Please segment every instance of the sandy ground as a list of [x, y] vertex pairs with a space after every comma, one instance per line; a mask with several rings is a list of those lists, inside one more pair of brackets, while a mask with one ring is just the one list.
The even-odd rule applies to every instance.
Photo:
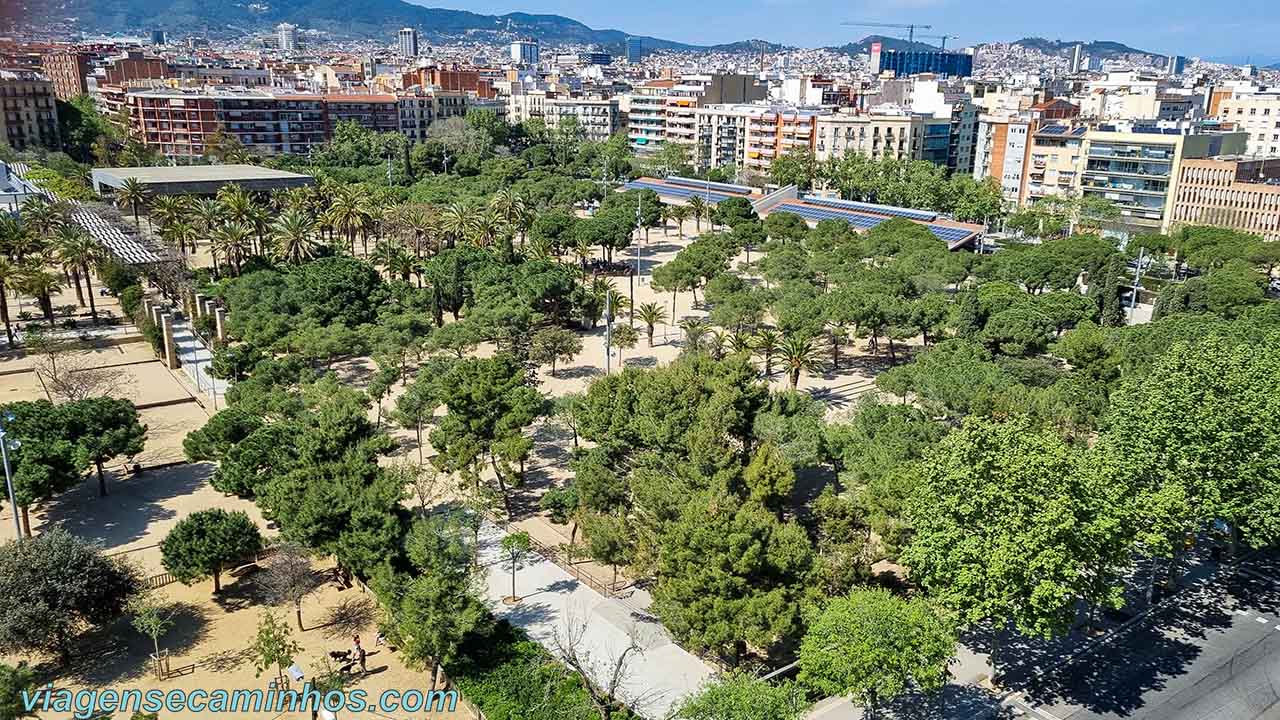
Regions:
[[[82, 650], [71, 669], [55, 671], [54, 688], [163, 690], [266, 689], [276, 676], [274, 667], [258, 674], [248, 647], [264, 609], [270, 607], [255, 579], [256, 566], [248, 566], [240, 577], [223, 576], [223, 593], [213, 598], [211, 580], [188, 587], [173, 583], [156, 592], [176, 609], [175, 626], [160, 641], [161, 649], [169, 655], [170, 677], [160, 681], [153, 675], [149, 661], [151, 641], [123, 621], [85, 637]], [[350, 649], [353, 635], [358, 635], [368, 653], [365, 672], [350, 675], [346, 690], [362, 689], [374, 700], [386, 689], [430, 688], [427, 675], [404, 667], [400, 654], [374, 644], [377, 615], [373, 597], [356, 588], [341, 590], [328, 579], [327, 564], [316, 563], [317, 579], [325, 584], [303, 602], [302, 615], [305, 631], [298, 631], [292, 608], [280, 607], [274, 611], [290, 626], [292, 638], [303, 648], [294, 660], [304, 674], [303, 682], [323, 673], [329, 665], [328, 652]], [[199, 717], [232, 717], [245, 720], [309, 719], [310, 713], [265, 711], [234, 714], [203, 714]], [[461, 704], [455, 713], [413, 713], [413, 717], [472, 718]], [[400, 718], [410, 714], [354, 713], [340, 712], [339, 718]], [[163, 719], [198, 716], [190, 713], [161, 713]], [[56, 718], [58, 713], [41, 713], [42, 718]], [[129, 713], [116, 713], [115, 718], [129, 718]], [[290, 684], [297, 690], [301, 682]]]

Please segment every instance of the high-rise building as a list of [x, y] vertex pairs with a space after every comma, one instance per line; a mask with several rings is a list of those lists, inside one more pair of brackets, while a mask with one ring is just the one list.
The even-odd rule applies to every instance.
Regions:
[[87, 79], [90, 72], [89, 57], [87, 53], [67, 51], [47, 54], [42, 59], [42, 67], [45, 75], [53, 82], [57, 99], [66, 100], [88, 93]]
[[876, 74], [888, 71], [900, 77], [923, 73], [929, 73], [957, 77], [967, 77], [972, 75], [974, 56], [966, 52], [926, 51], [912, 51], [884, 49], [881, 43], [876, 42], [871, 45], [871, 68]]
[[625, 99], [628, 116], [628, 141], [635, 152], [643, 153], [655, 150], [664, 142], [674, 142], [692, 146], [697, 144], [697, 109], [705, 105], [725, 103], [748, 103], [763, 100], [767, 97], [767, 87], [761, 85], [754, 76], [741, 74], [715, 74], [711, 75], [685, 75], [676, 80], [659, 80], [638, 86]]
[[536, 39], [523, 39], [512, 42], [510, 47], [511, 61], [518, 65], [524, 66], [537, 65], [539, 61], [539, 45]]
[[639, 64], [643, 58], [643, 42], [641, 38], [637, 37], [627, 37], [625, 44], [625, 52], [627, 63], [633, 65]]
[[399, 46], [400, 55], [404, 57], [416, 57], [419, 53], [419, 46], [417, 29], [407, 27], [401, 29], [398, 34]]
[[1185, 73], [1186, 61], [1185, 56], [1177, 55], [1169, 55], [1166, 60], [1166, 73], [1170, 76], [1179, 76]]
[[586, 139], [595, 142], [605, 142], [621, 128], [621, 117], [618, 99], [552, 98], [544, 102], [544, 118], [549, 129], [557, 129], [567, 118], [575, 118]]
[[1087, 68], [1087, 60], [1084, 54], [1083, 45], [1078, 42], [1073, 48], [1070, 70], [1071, 74], [1077, 74]]
[[167, 41], [166, 31], [159, 29], [153, 29], [150, 33], [151, 44], [158, 46], [165, 45]]
[[14, 150], [23, 150], [38, 147], [56, 149], [60, 146], [54, 87], [51, 80], [36, 71], [27, 69], [0, 70], [0, 94], [3, 98], [3, 110], [0, 114], [0, 141], [6, 142]]
[[290, 52], [295, 51], [298, 47], [298, 36], [297, 27], [288, 23], [281, 23], [276, 27], [277, 35], [277, 41], [280, 52]]

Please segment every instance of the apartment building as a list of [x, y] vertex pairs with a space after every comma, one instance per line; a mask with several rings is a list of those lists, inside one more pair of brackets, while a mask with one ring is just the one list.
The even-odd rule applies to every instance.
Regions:
[[426, 141], [430, 125], [438, 120], [443, 120], [453, 117], [464, 117], [471, 103], [469, 96], [463, 93], [451, 93], [440, 91], [419, 91], [414, 93], [397, 96], [399, 131], [413, 142], [421, 142]]
[[1269, 241], [1280, 242], [1280, 158], [1263, 159], [1224, 156], [1208, 158], [1183, 160], [1180, 167], [1171, 224], [1206, 224], [1257, 234]]
[[1073, 197], [1079, 194], [1079, 179], [1083, 168], [1084, 139], [1089, 127], [1076, 123], [1052, 123], [1032, 128], [1027, 151], [1029, 160], [1018, 198], [1019, 204], [1025, 206], [1047, 197]]
[[749, 103], [764, 100], [769, 90], [752, 76], [739, 74], [717, 74], [712, 75], [686, 75], [679, 78], [653, 81], [635, 88], [625, 101], [625, 110], [628, 115], [628, 138], [633, 150], [641, 154], [653, 151], [666, 142], [677, 142], [694, 148], [698, 143], [697, 108], [715, 104]]
[[163, 58], [147, 56], [140, 50], [129, 50], [123, 56], [111, 59], [105, 68], [105, 83], [115, 85], [123, 85], [131, 81], [164, 79], [171, 76], [171, 72], [167, 62]]
[[58, 123], [53, 82], [41, 73], [28, 69], [0, 69], [0, 139], [16, 151], [40, 147], [55, 149], [60, 147]]
[[42, 72], [53, 82], [56, 98], [63, 100], [68, 100], [88, 93], [87, 78], [91, 71], [89, 54], [84, 52], [67, 51], [50, 53], [42, 56]]
[[1105, 125], [1085, 132], [1084, 147], [1085, 166], [1081, 172], [1080, 191], [1084, 197], [1097, 197], [1108, 201], [1120, 210], [1119, 224], [1134, 232], [1168, 232], [1173, 222], [1174, 202], [1182, 165], [1187, 160], [1242, 153], [1246, 146], [1247, 135], [1243, 132], [1225, 133], [1197, 128], [1164, 128], [1153, 126], [1134, 126], [1126, 128]]
[[821, 161], [856, 153], [879, 159], [925, 159], [928, 153], [936, 163], [940, 157], [945, 165], [950, 125], [950, 118], [939, 118], [887, 108], [881, 108], [869, 113], [839, 112], [825, 114], [816, 119], [815, 157]]
[[558, 129], [567, 118], [575, 118], [582, 129], [587, 140], [595, 142], [604, 142], [622, 128], [621, 116], [618, 99], [564, 98], [552, 98], [545, 101], [545, 121], [549, 128]]
[[1003, 199], [1010, 205], [1016, 204], [1020, 196], [1026, 164], [1028, 142], [1033, 126], [1037, 121], [1025, 115], [996, 115], [984, 114], [979, 116], [974, 153], [973, 177], [981, 182], [986, 178], [995, 178], [999, 183]]
[[332, 94], [323, 96], [323, 102], [326, 112], [326, 120], [330, 137], [340, 122], [354, 122], [365, 128], [379, 132], [398, 132], [400, 128], [399, 101], [395, 94]]
[[1248, 134], [1247, 154], [1256, 157], [1280, 157], [1280, 91], [1252, 92], [1236, 92], [1236, 93], [1219, 101], [1217, 115], [1219, 119], [1233, 123]]
[[327, 114], [324, 97], [314, 95], [274, 95], [261, 90], [209, 86], [200, 88], [159, 88], [127, 91], [125, 99], [130, 134], [171, 158], [192, 158], [204, 155], [207, 141], [216, 131], [234, 137], [251, 150], [265, 154], [304, 153], [323, 144], [328, 134]]
[[542, 119], [546, 117], [546, 105], [549, 97], [554, 98], [554, 93], [542, 88], [527, 89], [520, 83], [512, 84], [512, 91], [506, 98], [507, 117], [511, 123], [520, 123], [537, 118]]

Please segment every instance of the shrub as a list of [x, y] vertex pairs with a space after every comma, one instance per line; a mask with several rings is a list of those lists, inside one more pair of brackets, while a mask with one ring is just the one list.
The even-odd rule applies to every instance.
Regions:
[[103, 285], [116, 295], [121, 295], [127, 288], [138, 285], [141, 277], [137, 270], [114, 259], [110, 259], [100, 265], [99, 269], [99, 276]]

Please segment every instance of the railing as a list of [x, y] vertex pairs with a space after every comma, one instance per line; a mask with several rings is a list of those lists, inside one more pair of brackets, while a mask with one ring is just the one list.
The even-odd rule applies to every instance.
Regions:
[[[562, 551], [544, 544], [530, 536], [530, 543], [535, 552], [549, 560], [578, 580], [606, 597], [615, 598], [616, 594], [615, 590], [596, 580], [588, 574], [575, 567], [571, 558], [566, 556]], [[497, 517], [486, 514], [487, 518], [505, 532], [510, 533], [517, 532], [508, 522]]]

